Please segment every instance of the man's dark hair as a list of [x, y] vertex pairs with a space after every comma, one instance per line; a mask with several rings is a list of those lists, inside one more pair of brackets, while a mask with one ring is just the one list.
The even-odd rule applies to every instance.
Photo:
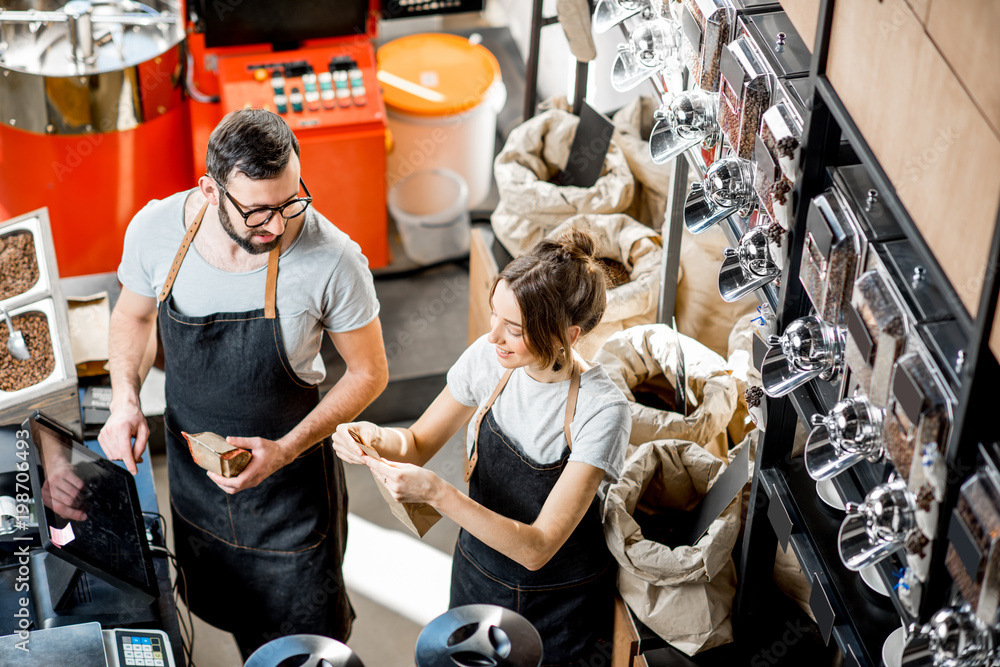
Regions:
[[233, 174], [241, 172], [252, 180], [264, 180], [278, 177], [286, 168], [292, 149], [298, 156], [300, 151], [298, 141], [284, 120], [278, 114], [262, 109], [243, 109], [227, 113], [210, 135], [207, 153], [207, 172], [226, 189]]

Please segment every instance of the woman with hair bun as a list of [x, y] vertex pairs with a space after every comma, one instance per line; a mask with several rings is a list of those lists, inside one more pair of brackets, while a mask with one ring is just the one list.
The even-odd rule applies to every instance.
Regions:
[[[491, 331], [473, 343], [448, 372], [446, 387], [410, 429], [384, 428], [365, 422], [341, 425], [334, 437], [334, 449], [345, 462], [369, 465], [399, 501], [428, 503], [462, 527], [454, 555], [450, 606], [485, 602], [511, 608], [533, 623], [544, 641], [543, 665], [577, 665], [595, 655], [610, 656], [616, 565], [605, 544], [598, 504], [608, 483], [617, 479], [622, 467], [632, 422], [626, 400], [601, 366], [587, 361], [574, 351], [574, 345], [601, 321], [607, 301], [607, 276], [594, 256], [594, 241], [587, 233], [573, 229], [553, 240], [543, 240], [504, 268], [491, 289]], [[422, 466], [471, 418], [467, 439], [468, 496]], [[347, 431], [352, 427], [387, 460], [380, 462], [364, 455]]]

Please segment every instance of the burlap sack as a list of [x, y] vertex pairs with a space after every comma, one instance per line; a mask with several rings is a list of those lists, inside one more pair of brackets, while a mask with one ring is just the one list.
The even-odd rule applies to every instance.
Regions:
[[723, 460], [727, 460], [727, 427], [735, 411], [737, 399], [736, 382], [730, 377], [723, 358], [697, 341], [683, 335], [679, 337], [685, 360], [688, 402], [691, 407], [690, 414], [685, 416], [677, 412], [641, 404], [636, 399], [634, 390], [642, 389], [661, 397], [668, 406], [672, 405], [677, 378], [677, 336], [672, 328], [661, 324], [632, 327], [612, 335], [593, 359], [603, 364], [610, 377], [629, 399], [632, 416], [631, 444], [636, 445], [659, 439], [681, 439], [695, 442]]
[[571, 217], [548, 234], [552, 238], [568, 228], [582, 229], [591, 233], [596, 241], [596, 256], [622, 264], [628, 275], [616, 277], [626, 281], [608, 292], [607, 308], [600, 324], [575, 347], [585, 359], [592, 359], [609, 335], [635, 325], [655, 323], [658, 306], [662, 255], [659, 234], [625, 214], [582, 214]]
[[684, 229], [681, 247], [681, 269], [683, 277], [678, 283], [675, 313], [678, 330], [682, 333], [694, 338], [721, 355], [726, 355], [729, 334], [739, 318], [750, 311], [756, 314], [757, 300], [752, 294], [734, 303], [727, 303], [719, 296], [718, 277], [724, 249], [730, 246], [721, 228], [716, 226], [696, 236]]
[[[593, 187], [561, 186], [548, 182], [566, 167], [579, 119], [576, 115], [554, 108], [528, 120], [512, 130], [503, 149], [494, 161], [494, 173], [499, 192], [499, 204], [490, 218], [494, 233], [507, 250], [515, 257], [539, 240], [568, 218], [579, 213], [601, 213], [606, 214], [623, 212], [631, 203], [634, 192], [634, 181], [621, 148], [612, 139], [603, 164], [601, 175]], [[587, 159], [584, 154], [573, 159]]]
[[693, 509], [724, 469], [724, 463], [694, 443], [676, 440], [659, 440], [640, 445], [628, 456], [620, 479], [608, 489], [603, 508], [605, 540], [619, 564], [619, 590], [623, 599], [643, 623], [675, 647], [689, 655], [732, 641], [731, 611], [736, 581], [736, 571], [731, 555], [739, 530], [740, 499], [736, 498], [710, 526], [706, 534], [693, 545], [673, 548], [645, 538], [633, 516], [640, 501], [646, 506], [684, 510]]
[[613, 120], [615, 127], [614, 140], [622, 149], [635, 181], [635, 195], [627, 213], [641, 222], [655, 229], [660, 229], [663, 222], [674, 169], [673, 161], [662, 164], [654, 164], [650, 154], [648, 140], [654, 125], [653, 114], [659, 104], [651, 98], [643, 96], [637, 98], [614, 115]]

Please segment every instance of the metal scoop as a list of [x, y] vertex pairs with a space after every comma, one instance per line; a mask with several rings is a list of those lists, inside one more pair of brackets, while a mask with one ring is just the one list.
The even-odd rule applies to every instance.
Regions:
[[31, 357], [22, 333], [14, 329], [11, 319], [4, 307], [0, 306], [0, 311], [6, 323], [9, 332], [9, 336], [7, 342], [7, 347], [10, 353], [15, 359], [26, 360]]

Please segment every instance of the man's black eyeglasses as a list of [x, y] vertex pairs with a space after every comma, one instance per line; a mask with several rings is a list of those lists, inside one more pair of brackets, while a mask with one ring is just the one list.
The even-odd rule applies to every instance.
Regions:
[[248, 228], [257, 228], [269, 222], [275, 212], [279, 213], [283, 219], [289, 220], [299, 216], [305, 212], [312, 200], [311, 196], [303, 180], [300, 177], [299, 182], [307, 197], [294, 199], [280, 206], [272, 207], [262, 207], [246, 211], [226, 190], [215, 178], [205, 174], [215, 181], [221, 191], [232, 203], [244, 220], [245, 224]]

